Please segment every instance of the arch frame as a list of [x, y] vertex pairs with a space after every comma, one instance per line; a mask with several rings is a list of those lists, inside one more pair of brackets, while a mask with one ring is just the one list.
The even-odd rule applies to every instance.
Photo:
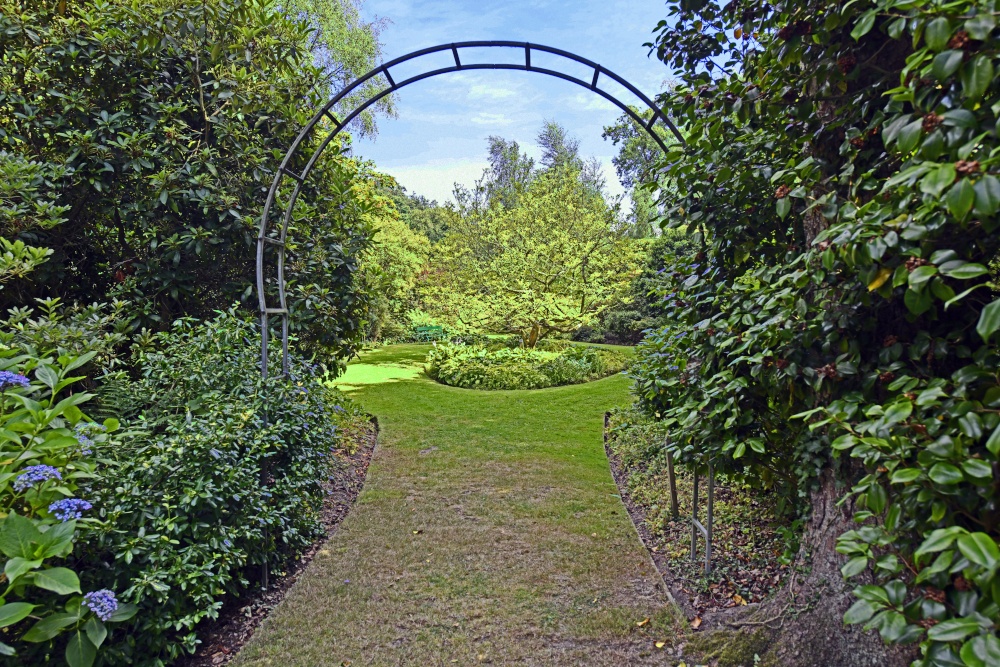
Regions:
[[[261, 374], [265, 380], [268, 376], [270, 317], [278, 315], [281, 319], [282, 374], [289, 374], [289, 314], [284, 273], [287, 232], [298, 196], [317, 160], [339, 133], [368, 108], [386, 96], [411, 84], [433, 77], [454, 72], [484, 70], [500, 70], [533, 72], [561, 79], [585, 88], [611, 102], [630, 117], [667, 153], [667, 145], [653, 129], [659, 120], [681, 144], [686, 143], [678, 129], [652, 100], [624, 78], [595, 62], [564, 50], [534, 43], [500, 40], [496, 41], [467, 41], [443, 44], [422, 49], [400, 56], [373, 69], [344, 88], [328, 101], [301, 130], [285, 154], [274, 175], [262, 212], [257, 240], [256, 276], [261, 332]], [[391, 68], [427, 55], [450, 51], [456, 64], [416, 74], [397, 82], [391, 74]], [[472, 48], [523, 49], [524, 63], [462, 63], [460, 50]], [[301, 173], [296, 173], [287, 167], [307, 137], [318, 128], [325, 118], [332, 124], [334, 130], [322, 139]], [[531, 64], [531, 52], [554, 55], [585, 66], [594, 72], [590, 81], [546, 67]], [[379, 75], [387, 82], [387, 87], [364, 100], [341, 120], [331, 111], [351, 93]], [[601, 77], [614, 81], [634, 95], [654, 113], [649, 120], [644, 119], [634, 110], [612, 94], [598, 87]], [[269, 307], [265, 287], [265, 253], [269, 244], [277, 249], [277, 307]], [[286, 177], [294, 182], [277, 236], [270, 235], [269, 221], [279, 188]]]

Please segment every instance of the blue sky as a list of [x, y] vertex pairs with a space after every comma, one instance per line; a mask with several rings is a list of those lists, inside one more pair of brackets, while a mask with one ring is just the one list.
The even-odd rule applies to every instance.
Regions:
[[[441, 201], [450, 200], [453, 182], [471, 185], [485, 167], [486, 140], [490, 134], [516, 140], [535, 159], [541, 154], [534, 141], [544, 119], [555, 119], [581, 141], [581, 154], [601, 159], [613, 194], [622, 192], [611, 163], [615, 147], [601, 138], [602, 128], [614, 122], [621, 112], [611, 103], [577, 85], [532, 72], [471, 71], [433, 77], [404, 88], [397, 95], [398, 119], [380, 119], [377, 138], [355, 140], [355, 154], [374, 160], [379, 169], [396, 177], [408, 190]], [[666, 17], [664, 3], [629, 0], [527, 1], [465, 1], [366, 0], [363, 11], [367, 19], [382, 17], [390, 20], [382, 35], [385, 61], [427, 46], [467, 40], [504, 40], [527, 41], [568, 50], [609, 68], [652, 97], [668, 76], [668, 70], [643, 48], [658, 21]], [[402, 66], [392, 73], [397, 81], [408, 75], [446, 65], [450, 57], [441, 55]], [[466, 52], [462, 62], [486, 62], [490, 52]], [[555, 67], [556, 59], [544, 63], [541, 56], [533, 56], [533, 64]], [[562, 64], [560, 71], [590, 77]], [[510, 62], [523, 58], [523, 52], [510, 51]]]

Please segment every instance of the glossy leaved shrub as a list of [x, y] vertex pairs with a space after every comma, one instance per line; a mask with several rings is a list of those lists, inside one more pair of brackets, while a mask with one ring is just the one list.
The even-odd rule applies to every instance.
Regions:
[[1000, 181], [997, 170], [1000, 147], [1000, 40], [997, 2], [977, 0], [941, 3], [882, 0], [851, 3], [736, 1], [726, 4], [684, 0], [668, 3], [671, 19], [660, 24], [652, 47], [682, 79], [661, 101], [685, 133], [687, 146], [674, 148], [659, 170], [668, 219], [694, 233], [706, 249], [689, 265], [669, 267], [663, 296], [672, 324], [647, 336], [635, 370], [636, 390], [646, 409], [668, 427], [672, 452], [691, 466], [711, 460], [719, 471], [780, 490], [788, 504], [799, 506], [829, 465], [851, 486], [858, 522], [838, 543], [845, 578], [873, 571], [876, 583], [860, 586], [844, 620], [878, 631], [886, 642], [919, 643], [919, 664], [980, 666], [1000, 663], [1000, 570], [998, 485], [1000, 470], [1000, 310], [994, 266], [1000, 246]]

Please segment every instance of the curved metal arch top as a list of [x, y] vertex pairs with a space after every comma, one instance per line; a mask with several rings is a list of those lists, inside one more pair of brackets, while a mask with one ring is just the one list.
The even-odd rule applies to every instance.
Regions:
[[[504, 41], [466, 41], [425, 48], [394, 59], [372, 70], [343, 89], [327, 102], [302, 129], [286, 153], [274, 177], [266, 199], [257, 240], [256, 276], [262, 338], [261, 347], [261, 372], [265, 379], [268, 373], [269, 318], [280, 315], [282, 343], [282, 372], [288, 374], [289, 314], [286, 298], [284, 270], [287, 232], [297, 198], [316, 161], [334, 138], [368, 108], [386, 96], [406, 86], [431, 77], [454, 72], [474, 70], [508, 70], [533, 72], [555, 77], [581, 86], [601, 96], [622, 110], [644, 129], [662, 150], [667, 151], [667, 146], [660, 135], [653, 130], [660, 121], [681, 144], [685, 143], [681, 133], [652, 100], [633, 85], [615, 73], [592, 61], [561, 49], [526, 42]], [[441, 52], [451, 52], [455, 64], [411, 76], [397, 82], [392, 75], [391, 68], [417, 58]], [[485, 48], [521, 49], [524, 53], [524, 63], [462, 63], [460, 49]], [[532, 52], [551, 54], [593, 69], [593, 78], [589, 81], [552, 69], [531, 64]], [[337, 104], [366, 83], [379, 76], [386, 81], [387, 87], [368, 98], [340, 120], [333, 111]], [[308, 136], [322, 126], [324, 118], [334, 127], [322, 140], [300, 174], [290, 170], [288, 166]], [[264, 276], [266, 247], [275, 246], [277, 257], [277, 281], [278, 303], [276, 307], [267, 306]], [[601, 76], [614, 81], [641, 100], [653, 114], [648, 120], [615, 96], [599, 87]], [[279, 187], [285, 177], [293, 182], [293, 189], [276, 236], [269, 228], [269, 220]]]

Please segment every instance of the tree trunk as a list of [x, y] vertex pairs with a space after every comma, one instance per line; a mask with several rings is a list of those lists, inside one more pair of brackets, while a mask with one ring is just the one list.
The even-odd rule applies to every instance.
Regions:
[[851, 592], [856, 585], [874, 583], [870, 573], [847, 583], [839, 570], [848, 559], [835, 551], [837, 537], [858, 525], [853, 521], [854, 504], [849, 502], [836, 506], [846, 489], [838, 484], [833, 469], [829, 467], [821, 476], [819, 488], [812, 494], [812, 516], [802, 538], [801, 547], [794, 569], [783, 589], [773, 600], [745, 614], [738, 620], [722, 621], [726, 625], [756, 633], [762, 628], [770, 634], [766, 652], [761, 654], [761, 665], [780, 665], [784, 667], [813, 667], [821, 664], [827, 667], [904, 667], [917, 656], [915, 647], [885, 646], [876, 631], [864, 631], [861, 625], [845, 626], [842, 616], [855, 600]]

